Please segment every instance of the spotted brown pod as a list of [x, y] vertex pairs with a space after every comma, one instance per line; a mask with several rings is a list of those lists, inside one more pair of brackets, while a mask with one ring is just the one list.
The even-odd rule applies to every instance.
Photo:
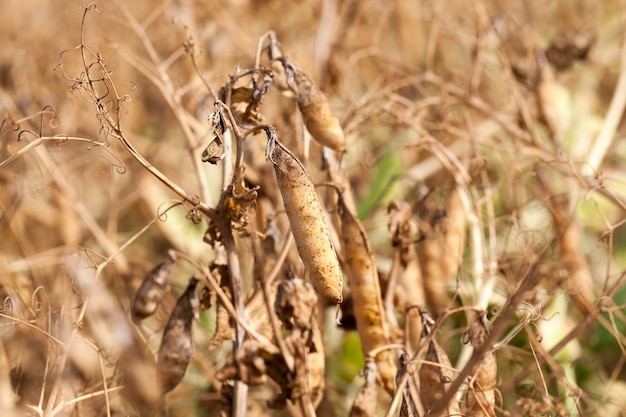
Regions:
[[342, 273], [335, 250], [331, 242], [330, 233], [323, 210], [313, 183], [301, 162], [277, 139], [273, 131], [268, 133], [267, 156], [274, 166], [276, 178], [297, 248], [304, 265], [308, 272], [309, 278], [317, 292], [322, 296], [337, 303], [341, 302], [343, 298], [342, 292], [343, 280]]

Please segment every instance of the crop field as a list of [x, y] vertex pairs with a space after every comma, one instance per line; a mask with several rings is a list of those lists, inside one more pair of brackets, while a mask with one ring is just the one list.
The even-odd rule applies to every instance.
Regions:
[[385, 417], [463, 416], [474, 417], [582, 416], [617, 417], [626, 415], [626, 5], [623, 0], [474, 0], [301, 0], [116, 0], [81, 3], [71, 0], [1, 0], [0, 5], [0, 415], [8, 417], [202, 416]]

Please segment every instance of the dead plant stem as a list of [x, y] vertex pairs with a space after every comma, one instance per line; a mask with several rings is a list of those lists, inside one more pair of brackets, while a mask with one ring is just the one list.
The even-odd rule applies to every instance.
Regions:
[[582, 171], [583, 175], [592, 176], [597, 173], [604, 158], [613, 141], [618, 126], [626, 107], [626, 30], [623, 35], [623, 42], [621, 52], [621, 67], [617, 84], [601, 130], [596, 139], [588, 155], [588, 164], [583, 166]]
[[[222, 220], [217, 223], [222, 235], [222, 242], [226, 251], [231, 289], [232, 296], [236, 314], [241, 321], [246, 321], [247, 317], [243, 300], [244, 295], [241, 280], [241, 274], [239, 260], [237, 254], [235, 242], [231, 227], [229, 221]], [[231, 417], [245, 417], [247, 410], [247, 403], [248, 385], [238, 379], [235, 383], [232, 407], [233, 412]], [[246, 332], [238, 320], [236, 323], [236, 339], [233, 345], [233, 356], [235, 355], [243, 343]]]

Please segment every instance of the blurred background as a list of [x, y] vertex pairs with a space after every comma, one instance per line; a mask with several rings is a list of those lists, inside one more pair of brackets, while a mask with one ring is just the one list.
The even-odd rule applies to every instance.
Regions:
[[[170, 179], [214, 207], [222, 192], [221, 167], [196, 162], [212, 138], [207, 120], [213, 109], [214, 96], [238, 68], [253, 68], [260, 36], [274, 30], [284, 53], [325, 92], [347, 136], [347, 150], [342, 163], [354, 189], [360, 218], [366, 228], [383, 282], [391, 267], [394, 250], [388, 238], [387, 209], [392, 201], [409, 201], [419, 222], [429, 222], [444, 209], [449, 192], [460, 183], [467, 196], [468, 241], [456, 279], [448, 283], [448, 293], [457, 305], [482, 305], [495, 315], [518, 285], [526, 263], [540, 258], [540, 281], [526, 298], [530, 312], [520, 312], [508, 330], [520, 330], [499, 350], [498, 415], [579, 415], [620, 416], [626, 408], [625, 332], [626, 184], [623, 110], [626, 102], [625, 2], [580, 0], [546, 1], [358, 1], [354, 0], [102, 1], [90, 6], [71, 0], [0, 1], [0, 294], [4, 300], [0, 318], [0, 408], [17, 402], [32, 415], [38, 407], [63, 415], [102, 415], [102, 395], [84, 396], [107, 389], [104, 381], [115, 382], [114, 362], [102, 363], [97, 340], [78, 318], [82, 303], [63, 261], [73, 253], [96, 265], [113, 256], [113, 263], [102, 267], [103, 282], [126, 311], [144, 275], [173, 248], [206, 265], [215, 256], [203, 240], [207, 221], [191, 222], [188, 206], [177, 206], [160, 216], [177, 196], [140, 166], [116, 139], [105, 134], [98, 108], [80, 86], [87, 81], [81, 52], [92, 62], [103, 61], [114, 83], [97, 86], [110, 112], [120, 102], [119, 125], [135, 148]], [[202, 312], [196, 338], [197, 351], [183, 383], [169, 396], [169, 415], [214, 415], [219, 399], [213, 374], [224, 362], [229, 349], [208, 349], [215, 312]], [[332, 328], [326, 336], [327, 384], [323, 415], [346, 415], [362, 382], [363, 358], [357, 333]], [[266, 123], [277, 126], [286, 143], [296, 144], [303, 135], [294, 100], [271, 88], [260, 107]], [[467, 322], [451, 317], [440, 338], [454, 364], [462, 356], [459, 336]], [[247, 147], [248, 176], [253, 179], [263, 175], [264, 142]], [[170, 309], [193, 271], [177, 263], [172, 274], [173, 291], [165, 301]], [[148, 323], [147, 346], [156, 352], [166, 315]], [[80, 336], [79, 350], [66, 365], [62, 340], [74, 331]], [[263, 406], [269, 393], [253, 391], [252, 413], [279, 415]], [[320, 182], [319, 146], [311, 147], [312, 176]], [[543, 353], [529, 349], [528, 335], [541, 335]], [[242, 243], [241, 259], [251, 288], [251, 266]], [[552, 359], [538, 373], [535, 355]], [[603, 313], [593, 315], [587, 302], [602, 306]], [[561, 341], [567, 346], [553, 355], [548, 352]]]

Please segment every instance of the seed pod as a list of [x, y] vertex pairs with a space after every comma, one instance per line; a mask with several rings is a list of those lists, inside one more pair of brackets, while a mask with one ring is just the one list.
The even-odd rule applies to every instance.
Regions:
[[418, 237], [417, 223], [413, 219], [413, 213], [409, 204], [403, 201], [393, 201], [388, 208], [388, 219], [389, 239], [398, 252], [396, 256], [400, 266], [394, 298], [397, 311], [405, 311], [405, 337], [411, 350], [415, 352], [420, 344], [422, 329], [421, 317], [418, 306], [425, 304], [424, 288], [420, 266], [415, 243]]
[[449, 279], [457, 275], [463, 254], [466, 231], [466, 215], [459, 190], [456, 186], [450, 193], [446, 202], [446, 216], [442, 221], [445, 238], [445, 256], [443, 261], [444, 269], [444, 275]]
[[192, 324], [198, 313], [198, 300], [196, 294], [196, 289], [198, 281], [195, 277], [191, 277], [187, 288], [178, 300], [176, 305], [170, 316], [164, 332], [160, 348], [158, 353], [157, 374], [158, 380], [163, 392], [167, 392], [173, 389], [182, 380], [191, 357], [193, 351], [192, 336]]
[[[495, 390], [497, 375], [497, 367], [494, 352], [488, 351], [478, 364], [473, 381], [469, 388], [467, 395], [467, 406], [466, 415], [474, 417], [495, 417], [494, 406], [495, 408]], [[480, 347], [488, 337], [489, 333], [489, 326], [486, 318], [484, 312], [477, 314], [474, 322], [470, 327], [468, 334], [468, 340], [474, 348]]]
[[539, 70], [538, 82], [536, 86], [536, 91], [541, 117], [553, 138], [552, 139], [558, 143], [562, 141], [567, 129], [571, 122], [572, 118], [571, 98], [568, 89], [558, 82], [550, 65], [546, 61], [544, 54], [539, 54], [538, 60]]
[[134, 298], [131, 309], [131, 315], [134, 322], [136, 323], [154, 314], [160, 303], [164, 294], [169, 291], [169, 276], [172, 266], [176, 259], [176, 252], [169, 250], [167, 259], [158, 265], [149, 272], [144, 279]]
[[[348, 276], [354, 307], [354, 313], [364, 355], [366, 356], [373, 350], [390, 342], [390, 333], [385, 318], [385, 314], [377, 269], [366, 233], [361, 223], [345, 204], [342, 197], [339, 197], [339, 212], [341, 220], [341, 226], [344, 258], [348, 268]], [[395, 391], [395, 385], [396, 367], [389, 350], [384, 350], [377, 354], [375, 359], [379, 374], [386, 390], [392, 395]]]
[[[454, 377], [453, 369], [450, 361], [446, 353], [437, 342], [434, 338], [431, 338], [424, 360], [431, 363], [423, 363], [419, 371], [420, 388], [420, 396], [424, 409], [427, 413], [432, 409], [435, 404], [443, 398], [448, 388]], [[453, 399], [447, 408], [448, 415], [461, 415], [458, 403]], [[430, 331], [432, 320], [427, 315], [423, 315], [427, 320], [423, 323], [424, 329], [422, 336], [426, 337]]]
[[436, 315], [442, 314], [447, 308], [450, 302], [447, 289], [449, 280], [457, 274], [463, 252], [466, 223], [465, 214], [458, 190], [454, 188], [450, 194], [447, 201], [445, 211], [432, 210], [424, 220], [429, 226], [422, 241], [418, 246], [418, 252], [422, 274], [426, 301], [431, 311]]
[[565, 270], [564, 278], [560, 281], [556, 276], [552, 283], [554, 287], [565, 290], [572, 300], [575, 307], [583, 314], [591, 313], [595, 310], [594, 303], [595, 297], [593, 287], [594, 283], [584, 254], [581, 249], [581, 236], [575, 218], [568, 213], [567, 202], [562, 198], [557, 197], [550, 186], [543, 170], [538, 170], [538, 178], [548, 197], [547, 205], [553, 220], [553, 226], [558, 237], [558, 247], [561, 263]]
[[273, 163], [278, 184], [297, 248], [305, 267], [308, 271], [310, 279], [318, 293], [324, 297], [338, 303], [343, 300], [342, 291], [343, 279], [337, 256], [331, 241], [329, 229], [315, 188], [303, 165], [285, 146], [280, 143], [272, 131], [267, 146], [267, 157]]
[[345, 136], [338, 120], [333, 113], [326, 97], [319, 89], [309, 78], [308, 76], [299, 70], [291, 63], [283, 57], [282, 61], [287, 75], [287, 83], [296, 95], [298, 106], [302, 114], [304, 123], [307, 129], [315, 140], [322, 145], [330, 148], [338, 152], [345, 152], [346, 148], [345, 140]]

